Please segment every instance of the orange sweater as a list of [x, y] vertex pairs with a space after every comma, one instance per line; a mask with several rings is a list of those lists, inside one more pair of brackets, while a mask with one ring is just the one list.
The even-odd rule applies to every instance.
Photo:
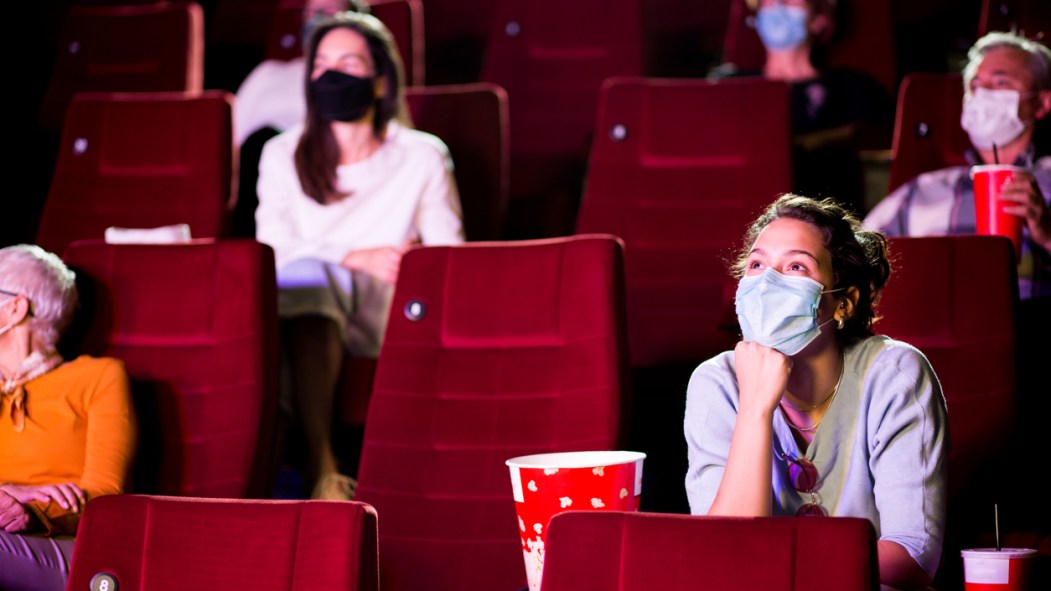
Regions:
[[[84, 491], [89, 499], [103, 495], [121, 493], [135, 444], [135, 427], [128, 380], [122, 362], [116, 359], [81, 356], [25, 384], [27, 413], [24, 431], [15, 432], [9, 417], [10, 397], [5, 398], [0, 405], [0, 482], [22, 485], [38, 485], [74, 482]], [[27, 505], [49, 534], [74, 534], [81, 514], [62, 509], [57, 503], [34, 502]]]

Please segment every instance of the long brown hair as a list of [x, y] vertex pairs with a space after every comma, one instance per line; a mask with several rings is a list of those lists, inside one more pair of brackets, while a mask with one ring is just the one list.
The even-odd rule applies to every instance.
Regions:
[[336, 171], [340, 158], [340, 151], [329, 122], [318, 114], [311, 88], [311, 77], [318, 46], [322, 38], [330, 31], [337, 28], [348, 28], [360, 34], [365, 40], [375, 67], [375, 77], [385, 79], [385, 94], [376, 100], [373, 122], [373, 135], [381, 141], [385, 136], [388, 124], [393, 118], [408, 124], [404, 94], [402, 65], [392, 35], [380, 21], [371, 15], [353, 12], [343, 12], [319, 23], [312, 34], [306, 59], [305, 93], [307, 110], [304, 128], [295, 152], [294, 160], [301, 187], [305, 194], [322, 205], [348, 196], [337, 189]]

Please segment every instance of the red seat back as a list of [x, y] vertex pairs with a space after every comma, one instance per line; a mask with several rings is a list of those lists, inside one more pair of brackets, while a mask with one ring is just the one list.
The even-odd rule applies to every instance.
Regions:
[[385, 591], [429, 588], [435, 591], [521, 588], [527, 583], [506, 458], [535, 453], [618, 448], [627, 414], [621, 403], [627, 362], [623, 329], [621, 244], [612, 236], [582, 236], [542, 241], [474, 243], [453, 247], [430, 247], [411, 250], [403, 259], [366, 423], [356, 499], [373, 504], [383, 517], [380, 542], [382, 579]]
[[[381, 21], [390, 31], [397, 46], [403, 65], [406, 85], [422, 85], [424, 81], [424, 69], [423, 6], [420, 0], [369, 0], [370, 13]], [[282, 0], [271, 16], [265, 50], [265, 59], [280, 60], [289, 60], [303, 55], [302, 15], [305, 2], [301, 0]]]
[[68, 589], [106, 589], [91, 582], [97, 573], [107, 573], [117, 583], [107, 588], [125, 591], [180, 591], [188, 589], [251, 589], [255, 591], [378, 591], [377, 515], [370, 506], [356, 502], [292, 501], [245, 501], [129, 495], [120, 495], [95, 498], [87, 504], [76, 540]]
[[57, 162], [37, 233], [37, 244], [48, 250], [61, 253], [72, 240], [102, 239], [108, 226], [144, 228], [183, 223], [189, 224], [193, 238], [220, 237], [226, 235], [232, 196], [233, 145], [232, 132], [232, 95], [223, 91], [211, 91], [200, 94], [172, 93], [81, 94], [73, 100], [65, 123]]
[[203, 11], [196, 2], [163, 2], [159, 3], [122, 6], [78, 6], [70, 8], [61, 25], [54, 68], [39, 113], [39, 125], [53, 132], [59, 131], [68, 106], [74, 94], [81, 92], [124, 92], [201, 91], [203, 87]]
[[440, 138], [449, 148], [455, 167], [455, 174], [462, 205], [466, 238], [472, 241], [501, 239], [509, 191], [508, 167], [509, 163], [507, 94], [501, 87], [492, 84], [476, 83], [461, 85], [414, 87], [407, 89], [407, 98], [413, 121], [417, 128]]
[[578, 232], [609, 232], [625, 240], [629, 330], [633, 366], [679, 361], [700, 361], [733, 345], [737, 335], [733, 307], [735, 282], [728, 274], [726, 259], [732, 256], [750, 221], [778, 195], [791, 189], [787, 87], [782, 83], [756, 79], [732, 79], [716, 83], [700, 80], [613, 79], [604, 84], [583, 201], [577, 227]]
[[947, 167], [967, 164], [964, 154], [971, 146], [968, 136], [960, 126], [963, 92], [962, 78], [961, 74], [939, 73], [912, 73], [903, 78], [898, 97], [889, 185], [890, 192], [922, 173]]
[[276, 413], [276, 282], [272, 249], [253, 240], [231, 240], [172, 245], [111, 245], [100, 242], [74, 242], [63, 257], [76, 270], [86, 313], [79, 315], [72, 336], [81, 352], [123, 359], [131, 379], [139, 429], [139, 445], [131, 483], [136, 492], [213, 497], [269, 495], [270, 445]]
[[497, 0], [426, 0], [424, 32], [427, 70], [426, 79], [428, 84], [448, 84], [471, 83], [479, 80], [485, 50], [492, 25], [493, 14]]
[[751, 518], [715, 517], [600, 511], [570, 511], [553, 516], [548, 529], [542, 585], [543, 591], [692, 591], [699, 588], [712, 591], [733, 591], [758, 588], [767, 591], [875, 591], [879, 589], [875, 531], [871, 523], [861, 518], [800, 519], [781, 517]]
[[950, 495], [992, 490], [996, 484], [977, 477], [994, 460], [1009, 438], [1014, 424], [1015, 393], [1015, 309], [1017, 297], [1017, 282], [1013, 248], [1009, 240], [1003, 237], [964, 236], [912, 238], [891, 238], [891, 253], [895, 267], [877, 310], [882, 319], [875, 325], [876, 331], [916, 346], [927, 356], [939, 379], [946, 398], [952, 443], [950, 458]]
[[[827, 67], [857, 70], [867, 74], [880, 83], [889, 95], [893, 93], [897, 85], [895, 65], [894, 39], [891, 14], [891, 0], [868, 0], [864, 2], [838, 3], [835, 14], [837, 32], [828, 48]], [[735, 64], [740, 70], [751, 71], [761, 70], [765, 59], [765, 50], [755, 28], [755, 13], [747, 7], [746, 0], [731, 0], [729, 19], [723, 45], [723, 61]]]
[[983, 0], [978, 30], [978, 36], [994, 31], [1008, 31], [1015, 30], [1032, 39], [1042, 39], [1046, 44], [1048, 35], [1051, 35], [1051, 4], [1045, 0]]
[[508, 92], [510, 113], [511, 179], [511, 200], [528, 199], [535, 209], [544, 209], [540, 231], [545, 235], [570, 233], [582, 174], [592, 136], [601, 83], [608, 77], [618, 75], [642, 75], [641, 0], [610, 2], [603, 0], [573, 0], [559, 3], [557, 16], [552, 14], [550, 3], [541, 1], [498, 0], [481, 79], [501, 85]]

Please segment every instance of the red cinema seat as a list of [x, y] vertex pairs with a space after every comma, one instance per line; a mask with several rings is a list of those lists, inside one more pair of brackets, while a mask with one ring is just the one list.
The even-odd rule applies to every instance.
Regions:
[[[832, 69], [849, 69], [863, 72], [879, 82], [890, 95], [897, 87], [891, 0], [869, 0], [864, 2], [837, 2], [835, 10], [835, 33], [827, 51], [827, 68]], [[747, 7], [746, 0], [730, 0], [729, 20], [724, 38], [723, 62], [733, 64], [741, 71], [761, 71], [765, 58], [765, 50], [755, 28], [755, 12]]]
[[84, 310], [71, 330], [79, 352], [122, 359], [130, 376], [139, 424], [139, 446], [133, 469], [131, 489], [136, 492], [207, 497], [238, 497], [270, 495], [270, 451], [277, 405], [277, 333], [276, 284], [272, 249], [253, 240], [203, 241], [174, 245], [112, 245], [97, 241], [73, 243], [63, 258], [77, 272]]
[[1015, 417], [1015, 310], [1018, 297], [1014, 250], [1008, 238], [969, 235], [938, 237], [897, 237], [890, 240], [893, 271], [876, 312], [882, 317], [874, 327], [876, 331], [916, 346], [927, 356], [940, 381], [946, 399], [952, 443], [949, 474], [951, 500], [958, 495], [994, 491], [997, 484], [982, 476], [994, 465], [1002, 463], [999, 455], [1012, 433]]
[[[508, 147], [507, 96], [501, 87], [487, 83], [410, 87], [406, 89], [407, 100], [415, 127], [441, 138], [448, 147], [455, 166], [454, 171], [463, 211], [465, 234], [469, 241], [499, 240], [502, 236], [508, 197]], [[339, 405], [340, 421], [346, 425], [359, 426], [364, 424], [375, 373], [376, 359], [348, 356], [342, 375]]]
[[462, 205], [466, 238], [471, 241], [497, 240], [502, 237], [509, 190], [509, 157], [508, 102], [507, 93], [497, 85], [484, 83], [457, 85], [411, 87], [406, 89], [407, 100], [415, 127], [438, 137], [448, 146], [454, 163], [454, 171]]
[[736, 283], [728, 274], [726, 259], [732, 255], [750, 222], [779, 194], [791, 190], [791, 171], [787, 87], [782, 83], [755, 78], [718, 81], [628, 78], [607, 81], [603, 88], [584, 196], [577, 226], [577, 232], [609, 232], [625, 241], [629, 338], [633, 367], [683, 361], [699, 362], [734, 345], [737, 333], [733, 302]]
[[559, 3], [556, 14], [548, 1], [497, 0], [481, 79], [505, 87], [509, 98], [510, 119], [511, 207], [522, 210], [509, 221], [522, 225], [531, 218], [536, 227], [515, 234], [529, 237], [571, 234], [588, 150], [591, 142], [601, 83], [610, 76], [643, 74], [641, 0], [610, 2], [603, 0], [572, 0]]
[[903, 79], [898, 95], [890, 172], [889, 192], [923, 173], [951, 166], [967, 165], [964, 153], [971, 148], [970, 139], [960, 125], [963, 94], [962, 75], [955, 73], [911, 73]]
[[[948, 476], [948, 516], [942, 563], [933, 586], [942, 589], [962, 587], [962, 564], [958, 558], [960, 549], [978, 547], [976, 536], [993, 528], [992, 504], [999, 502], [1006, 517], [1016, 513], [1027, 524], [1045, 505], [1040, 501], [1033, 507], [1020, 505], [1014, 483], [1026, 481], [1012, 470], [1028, 471], [1024, 460], [1011, 452], [1011, 441], [1022, 440], [1029, 435], [1016, 432], [1016, 329], [1017, 281], [1013, 245], [1004, 237], [967, 235], [963, 236], [890, 238], [892, 273], [876, 311], [882, 317], [874, 327], [875, 331], [914, 345], [926, 355], [940, 381], [947, 405], [951, 443]], [[1000, 524], [1010, 530], [1013, 520]]]
[[196, 2], [162, 2], [158, 3], [120, 6], [74, 6], [63, 18], [59, 33], [55, 65], [40, 108], [39, 122], [42, 127], [53, 132], [59, 132], [68, 106], [74, 94], [81, 92], [148, 92], [181, 91], [200, 92], [203, 87], [204, 26], [202, 9]]
[[744, 518], [602, 511], [570, 511], [555, 515], [549, 524], [542, 583], [542, 591], [692, 591], [703, 588], [707, 591], [761, 590], [766, 591], [876, 591], [880, 588], [874, 527], [865, 518], [800, 519], [787, 517]]
[[612, 236], [594, 235], [535, 241], [476, 243], [452, 247], [429, 247], [412, 250], [403, 258], [366, 423], [356, 499], [372, 504], [382, 516], [380, 547], [382, 580], [385, 591], [429, 589], [433, 591], [519, 589], [527, 583], [507, 460], [522, 454], [618, 448], [627, 411], [622, 405], [627, 361], [623, 326], [621, 244]]
[[[354, 502], [244, 500], [187, 498], [138, 495], [114, 495], [91, 500], [86, 507], [76, 538], [68, 590], [155, 591], [183, 591], [189, 589], [241, 589], [259, 591], [378, 591], [377, 544], [377, 515], [369, 505]], [[94, 579], [101, 574], [111, 577], [108, 586], [102, 586], [103, 579]]]
[[232, 130], [232, 95], [223, 91], [209, 91], [201, 94], [167, 93], [80, 94], [72, 101], [63, 131], [59, 153], [37, 234], [37, 243], [48, 251], [61, 252], [74, 240], [103, 238], [107, 226], [147, 228], [184, 223], [189, 224], [194, 239], [226, 236], [232, 200], [232, 172], [234, 165]]
[[978, 36], [994, 31], [1008, 31], [1015, 30], [1032, 39], [1038, 39], [1046, 44], [1048, 35], [1051, 35], [1051, 4], [1045, 0], [983, 0], [978, 30]]
[[485, 49], [492, 25], [492, 18], [497, 0], [425, 0], [427, 7], [424, 15], [425, 23], [424, 32], [427, 70], [426, 79], [428, 84], [450, 84], [471, 83], [479, 81]]
[[[398, 49], [403, 65], [406, 85], [422, 85], [424, 81], [424, 65], [423, 6], [420, 0], [368, 0], [370, 12], [390, 30]], [[265, 59], [288, 60], [303, 56], [303, 42], [302, 36], [304, 0], [282, 0], [271, 16], [265, 51]]]

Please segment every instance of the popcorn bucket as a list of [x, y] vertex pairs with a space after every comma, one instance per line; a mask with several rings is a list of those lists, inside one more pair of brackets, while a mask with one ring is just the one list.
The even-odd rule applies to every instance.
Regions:
[[641, 488], [644, 453], [627, 451], [586, 451], [531, 455], [512, 458], [506, 461], [510, 471], [529, 586], [530, 591], [538, 591], [540, 587], [544, 555], [544, 541], [549, 520], [554, 515], [565, 510], [603, 510], [638, 511]]

